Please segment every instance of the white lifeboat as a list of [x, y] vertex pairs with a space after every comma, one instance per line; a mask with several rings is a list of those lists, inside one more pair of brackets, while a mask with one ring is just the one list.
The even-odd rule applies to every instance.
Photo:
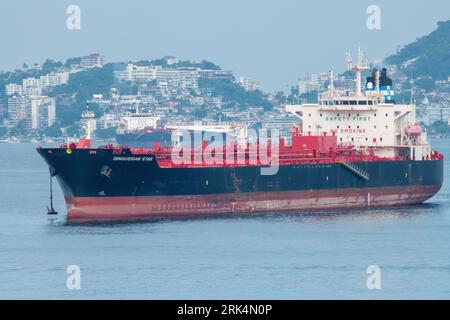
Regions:
[[417, 136], [421, 134], [422, 133], [422, 129], [420, 125], [417, 122], [416, 124], [409, 126], [406, 130], [406, 134], [410, 136]]

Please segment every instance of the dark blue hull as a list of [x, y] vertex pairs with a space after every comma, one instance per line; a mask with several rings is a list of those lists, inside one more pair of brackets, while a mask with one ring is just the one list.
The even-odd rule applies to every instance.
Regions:
[[261, 175], [260, 166], [230, 167], [161, 168], [153, 155], [132, 155], [128, 149], [122, 150], [120, 154], [115, 154], [109, 149], [73, 149], [69, 155], [65, 149], [39, 149], [40, 153], [54, 170], [66, 198], [70, 219], [122, 219], [153, 216], [168, 216], [244, 212], [290, 211], [411, 204], [422, 202], [431, 197], [440, 189], [443, 181], [443, 160], [412, 160], [359, 162], [353, 164], [365, 170], [369, 178], [365, 179], [340, 163], [281, 165], [276, 175]]

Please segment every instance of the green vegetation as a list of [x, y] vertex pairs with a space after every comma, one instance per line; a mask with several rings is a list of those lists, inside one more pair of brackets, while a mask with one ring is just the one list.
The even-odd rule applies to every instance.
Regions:
[[[56, 87], [54, 91], [48, 95], [55, 96], [60, 95], [71, 96], [75, 96], [75, 101], [69, 106], [59, 105], [56, 111], [56, 116], [60, 125], [63, 126], [71, 124], [78, 120], [82, 111], [86, 106], [86, 101], [91, 99], [93, 94], [103, 94], [104, 97], [108, 97], [110, 93], [110, 89], [114, 83], [114, 64], [107, 64], [102, 68], [94, 68], [72, 74], [67, 84]], [[96, 114], [101, 113], [101, 111], [97, 107]]]
[[406, 74], [410, 74], [412, 72], [414, 77], [426, 76], [430, 76], [434, 79], [446, 79], [450, 74], [450, 20], [443, 22], [438, 22], [438, 26], [436, 30], [426, 36], [419, 38], [414, 42], [405, 46], [399, 53], [386, 58], [386, 63], [400, 65], [409, 60], [418, 59], [407, 67]]
[[59, 68], [63, 67], [63, 64], [60, 62], [55, 61], [50, 59], [47, 59], [44, 63], [41, 68], [41, 73], [43, 74], [47, 74], [52, 72]]
[[239, 85], [229, 80], [219, 79], [199, 79], [199, 88], [211, 88], [212, 90], [213, 96], [222, 96], [225, 101], [233, 102], [237, 104], [242, 110], [250, 106], [262, 106], [265, 110], [269, 110], [272, 108], [272, 104], [266, 99], [261, 91], [246, 91]]

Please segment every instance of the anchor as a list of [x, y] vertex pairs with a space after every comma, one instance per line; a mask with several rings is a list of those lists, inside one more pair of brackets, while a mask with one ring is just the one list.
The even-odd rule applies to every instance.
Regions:
[[52, 181], [52, 177], [56, 174], [56, 170], [52, 167], [49, 167], [50, 187], [50, 209], [47, 205], [47, 214], [50, 215], [55, 215], [59, 213], [54, 209], [53, 204], [53, 192]]

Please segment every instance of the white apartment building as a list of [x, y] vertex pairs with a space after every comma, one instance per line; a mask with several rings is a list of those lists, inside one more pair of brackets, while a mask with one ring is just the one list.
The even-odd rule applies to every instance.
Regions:
[[[196, 68], [179, 68], [175, 70], [178, 74], [177, 75], [177, 85], [183, 89], [197, 89], [198, 87], [198, 82], [199, 76], [198, 69]], [[160, 72], [157, 72], [157, 81], [158, 79], [158, 73]]]
[[253, 91], [260, 90], [260, 86], [259, 83], [253, 81], [249, 78], [248, 77], [240, 76], [238, 82], [239, 85], [244, 88], [245, 91]]
[[128, 64], [125, 70], [115, 72], [115, 76], [118, 81], [146, 82], [154, 80], [158, 82], [163, 82], [172, 87], [178, 87], [186, 89], [191, 88], [195, 89], [198, 88], [198, 84], [199, 74], [198, 69], [194, 68], [163, 69], [159, 66], [139, 66], [132, 64]]
[[313, 74], [309, 75], [309, 74], [303, 79], [299, 80], [298, 85], [298, 89], [300, 94], [303, 94], [312, 91], [319, 91], [323, 86], [326, 81], [328, 81], [328, 74], [326, 73], [321, 73], [319, 74]]
[[15, 96], [8, 98], [8, 110], [10, 121], [14, 126], [22, 120], [26, 120], [26, 126], [31, 129], [39, 129], [51, 126], [55, 122], [56, 114], [55, 98], [51, 98], [46, 96]]
[[25, 78], [27, 79], [23, 79], [22, 84], [23, 90], [23, 94], [28, 95], [38, 95], [36, 96], [42, 95], [43, 88], [42, 84], [41, 79], [37, 78]]
[[199, 70], [198, 71], [199, 75], [201, 78], [214, 79], [221, 79], [233, 81], [234, 80], [234, 76], [233, 71], [229, 70], [224, 70], [218, 69], [220, 70], [213, 70], [201, 69]]
[[41, 82], [41, 86], [44, 88], [49, 87], [53, 87], [67, 83], [69, 79], [69, 72], [62, 72], [60, 73], [51, 73], [40, 77]]
[[99, 67], [103, 66], [105, 62], [105, 57], [99, 54], [89, 54], [91, 55], [84, 56], [81, 58], [80, 65], [83, 68], [89, 68], [98, 66]]
[[5, 91], [7, 96], [10, 96], [15, 94], [20, 95], [24, 94], [23, 93], [23, 89], [22, 85], [19, 85], [15, 83], [10, 83], [5, 86]]
[[8, 110], [9, 118], [12, 124], [15, 125], [22, 120], [27, 118], [27, 108], [29, 99], [27, 97], [23, 96], [13, 96], [9, 98], [8, 99]]
[[44, 96], [34, 96], [30, 98], [29, 102], [29, 106], [31, 113], [31, 120], [30, 129], [40, 129], [44, 128], [49, 127], [55, 122], [56, 115], [56, 111], [55, 98]]
[[125, 70], [121, 71], [116, 71], [115, 76], [118, 81], [146, 82], [156, 79], [156, 67], [152, 66], [139, 66], [131, 64], [128, 64]]
[[60, 85], [68, 83], [69, 77], [69, 72], [62, 72], [58, 73], [52, 73], [44, 75], [39, 78], [34, 78], [30, 77], [22, 80], [22, 85], [14, 83], [7, 84], [5, 87], [5, 91], [8, 96], [15, 95], [13, 94], [22, 95], [26, 95], [30, 96], [33, 95], [38, 96], [42, 95], [43, 90]]

